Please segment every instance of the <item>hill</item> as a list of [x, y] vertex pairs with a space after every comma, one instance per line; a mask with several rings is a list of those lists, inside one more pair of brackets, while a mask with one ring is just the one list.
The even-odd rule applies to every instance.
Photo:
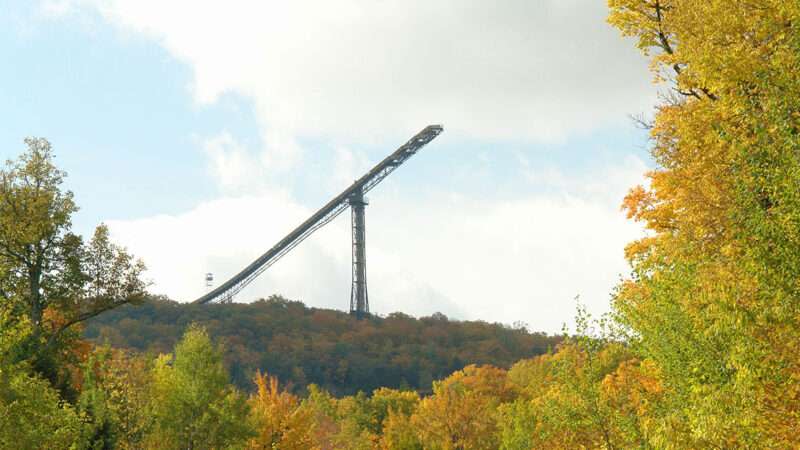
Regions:
[[478, 321], [453, 321], [440, 314], [418, 319], [399, 313], [359, 320], [344, 312], [306, 307], [303, 303], [275, 296], [248, 304], [222, 304], [200, 305], [182, 304], [164, 299], [151, 299], [140, 306], [129, 305], [107, 313], [89, 322], [85, 329], [84, 336], [97, 343], [107, 343], [113, 347], [152, 353], [169, 353], [190, 323], [202, 324], [225, 347], [225, 360], [235, 384], [249, 390], [256, 370], [266, 371], [292, 386], [295, 391], [302, 392], [307, 384], [314, 383], [338, 395], [348, 395], [361, 391], [369, 392], [381, 386], [410, 388], [429, 393], [433, 380], [442, 378], [470, 364], [489, 364], [506, 368], [519, 360], [545, 353], [560, 341], [559, 337]]

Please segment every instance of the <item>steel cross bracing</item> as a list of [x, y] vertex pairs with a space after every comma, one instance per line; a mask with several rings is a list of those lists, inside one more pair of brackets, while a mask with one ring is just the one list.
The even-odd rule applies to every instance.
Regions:
[[[363, 251], [364, 243], [363, 196], [443, 131], [441, 125], [430, 125], [421, 131], [359, 179], [347, 189], [334, 198], [265, 253], [237, 274], [210, 292], [194, 301], [194, 303], [202, 304], [216, 301], [221, 302], [231, 302], [234, 296], [268, 268], [299, 244], [315, 231], [330, 222], [355, 202], [360, 208], [361, 235], [356, 237], [356, 210], [354, 206], [353, 265], [353, 281], [354, 291], [351, 297], [351, 312], [367, 313], [369, 309], [366, 291], [366, 271]], [[363, 290], [356, 292], [357, 281]], [[361, 255], [356, 254], [360, 245]], [[352, 309], [354, 300], [356, 309]], [[357, 273], [357, 262], [359, 268]]]

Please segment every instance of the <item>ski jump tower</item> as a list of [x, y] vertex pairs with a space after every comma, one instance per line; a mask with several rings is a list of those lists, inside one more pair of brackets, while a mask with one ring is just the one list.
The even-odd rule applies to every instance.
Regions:
[[351, 208], [352, 234], [352, 286], [350, 306], [350, 313], [360, 318], [369, 315], [369, 304], [367, 290], [365, 236], [365, 209], [368, 203], [364, 195], [386, 178], [391, 173], [426, 145], [443, 132], [442, 125], [429, 125], [378, 164], [344, 191], [334, 198], [291, 232], [265, 253], [237, 274], [194, 302], [200, 304], [215, 302], [226, 303], [232, 302], [233, 297], [262, 273], [314, 232], [331, 221], [347, 209]]

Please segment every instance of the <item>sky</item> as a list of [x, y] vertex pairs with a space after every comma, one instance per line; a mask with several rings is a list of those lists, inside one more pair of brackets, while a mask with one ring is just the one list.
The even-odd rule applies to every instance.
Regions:
[[[596, 316], [608, 311], [614, 286], [630, 272], [623, 255], [624, 245], [642, 235], [641, 226], [626, 219], [619, 207], [627, 189], [643, 182], [650, 167], [647, 136], [629, 117], [652, 114], [658, 91], [642, 55], [605, 22], [604, 0], [408, 0], [403, 2], [364, 0], [308, 1], [0, 0], [0, 157], [5, 160], [22, 153], [26, 136], [46, 137], [53, 145], [58, 165], [68, 172], [67, 184], [81, 208], [74, 218], [74, 230], [88, 236], [101, 221], [109, 225], [114, 239], [146, 262], [152, 292], [189, 302], [205, 292], [204, 274], [211, 272], [220, 283], [267, 250], [293, 228], [427, 124], [443, 124], [445, 132], [370, 193], [367, 214], [367, 252], [370, 307], [378, 315], [399, 311], [418, 317], [440, 312], [454, 319], [527, 324], [530, 330], [556, 332], [573, 323], [577, 298]], [[350, 296], [350, 221], [347, 213], [309, 238], [237, 296], [244, 303], [276, 293], [318, 307], [347, 310]]]

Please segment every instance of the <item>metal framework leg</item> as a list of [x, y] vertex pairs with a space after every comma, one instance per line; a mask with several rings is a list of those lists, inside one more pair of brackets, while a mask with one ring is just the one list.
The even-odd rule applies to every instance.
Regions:
[[367, 290], [366, 265], [365, 238], [365, 207], [367, 203], [363, 195], [363, 191], [359, 190], [349, 198], [352, 214], [352, 285], [350, 309], [350, 313], [355, 315], [359, 318], [363, 318], [369, 314], [369, 306]]

